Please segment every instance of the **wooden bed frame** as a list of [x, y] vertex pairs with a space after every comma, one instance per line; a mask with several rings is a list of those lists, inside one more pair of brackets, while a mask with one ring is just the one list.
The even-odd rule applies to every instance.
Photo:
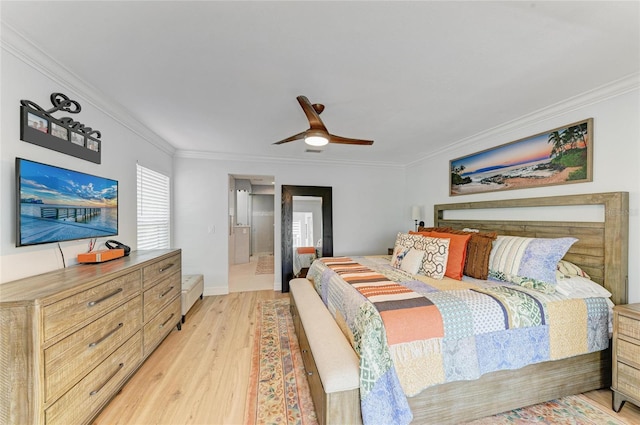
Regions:
[[[606, 193], [444, 204], [434, 205], [434, 227], [469, 228], [499, 232], [497, 234], [536, 237], [557, 237], [572, 236], [580, 239], [571, 248], [564, 258], [578, 265], [589, 274], [594, 281], [601, 284], [612, 293], [612, 301], [616, 304], [627, 303], [628, 263], [628, 192], [612, 192]], [[611, 386], [611, 355], [609, 350], [531, 365], [517, 370], [507, 370], [488, 373], [476, 380], [451, 382], [427, 388], [418, 395], [409, 399], [415, 423], [455, 424], [542, 402], [560, 397]], [[599, 205], [604, 206], [604, 221], [598, 222], [570, 221], [546, 221], [451, 219], [445, 217], [445, 211], [506, 208], [528, 208], [567, 206], [588, 206]], [[359, 412], [359, 405], [347, 409]]]
[[[626, 304], [628, 295], [628, 219], [629, 213], [628, 192], [611, 192], [605, 193], [488, 201], [434, 205], [434, 227], [451, 227], [456, 229], [471, 228], [494, 231], [502, 235], [555, 238], [571, 236], [579, 239], [569, 250], [564, 258], [578, 265], [590, 275], [591, 279], [602, 285], [611, 292], [613, 304]], [[539, 208], [565, 206], [593, 206], [600, 205], [604, 207], [604, 222], [567, 221], [473, 220], [447, 219], [444, 216], [445, 211], [514, 208]]]

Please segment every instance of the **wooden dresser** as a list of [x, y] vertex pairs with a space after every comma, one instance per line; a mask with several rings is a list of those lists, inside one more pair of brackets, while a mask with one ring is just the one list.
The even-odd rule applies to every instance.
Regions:
[[0, 285], [0, 424], [89, 424], [175, 326], [181, 327], [181, 250], [151, 250], [132, 252], [130, 256], [99, 264], [81, 264]]
[[629, 304], [614, 306], [614, 313], [613, 356], [612, 379], [613, 401], [613, 410], [618, 412], [626, 400], [640, 406], [640, 304]]

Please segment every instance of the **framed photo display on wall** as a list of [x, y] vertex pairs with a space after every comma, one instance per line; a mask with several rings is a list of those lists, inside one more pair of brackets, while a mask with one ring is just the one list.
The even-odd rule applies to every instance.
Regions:
[[52, 93], [50, 97], [53, 107], [46, 110], [30, 100], [21, 100], [21, 119], [20, 136], [21, 140], [76, 157], [99, 164], [101, 163], [101, 133], [69, 117], [55, 118], [52, 113], [62, 111], [75, 114], [81, 112], [81, 105], [76, 101], [70, 99], [62, 93]]

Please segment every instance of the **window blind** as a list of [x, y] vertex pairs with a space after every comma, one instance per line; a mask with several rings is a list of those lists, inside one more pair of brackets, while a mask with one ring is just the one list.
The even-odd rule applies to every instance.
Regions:
[[163, 249], [170, 248], [170, 180], [167, 176], [137, 164], [137, 249]]

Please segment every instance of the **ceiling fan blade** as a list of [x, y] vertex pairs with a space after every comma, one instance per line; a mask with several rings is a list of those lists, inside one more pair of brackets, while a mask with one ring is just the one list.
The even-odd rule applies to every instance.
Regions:
[[330, 138], [329, 143], [343, 144], [362, 145], [372, 145], [374, 142], [371, 140], [354, 139], [333, 135], [330, 134]]
[[306, 133], [306, 131], [305, 131], [292, 136], [274, 143], [272, 144], [277, 145], [304, 139], [304, 137]]
[[321, 130], [326, 131], [326, 128], [316, 111], [308, 99], [304, 96], [298, 96], [297, 99], [303, 110], [310, 124], [310, 129]]

